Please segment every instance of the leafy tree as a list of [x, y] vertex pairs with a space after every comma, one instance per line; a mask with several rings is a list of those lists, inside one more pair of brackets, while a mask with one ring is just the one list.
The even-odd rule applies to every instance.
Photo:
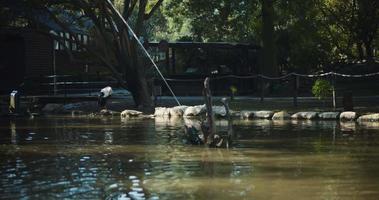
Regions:
[[331, 43], [335, 48], [335, 54], [339, 55], [341, 59], [366, 59], [372, 61], [374, 56], [374, 48], [375, 40], [379, 39], [378, 33], [379, 25], [379, 1], [363, 0], [330, 0], [328, 1], [324, 0], [319, 5], [324, 23], [324, 26], [328, 34], [327, 37]]
[[[251, 42], [271, 48], [263, 50], [267, 63], [283, 71], [297, 71], [305, 73], [310, 73], [322, 70], [334, 70], [329, 68], [332, 63], [348, 63], [354, 60], [372, 60], [379, 55], [377, 50], [379, 41], [378, 26], [379, 16], [378, 1], [362, 0], [311, 0], [307, 1], [299, 0], [272, 0], [268, 1], [250, 0], [237, 1], [225, 0], [212, 0], [208, 1], [192, 0], [167, 0], [161, 8], [163, 23], [168, 24], [166, 31], [160, 32], [159, 39], [178, 40], [178, 35], [187, 37], [195, 41]], [[263, 72], [270, 69], [263, 66], [262, 73], [275, 74], [275, 71]], [[268, 9], [270, 13], [269, 18], [263, 12]], [[157, 38], [156, 34], [150, 37]], [[182, 32], [184, 26], [186, 31]], [[263, 5], [267, 5], [263, 10]]]
[[332, 86], [329, 81], [322, 79], [317, 79], [312, 87], [312, 92], [314, 96], [320, 99], [323, 99], [332, 96]]

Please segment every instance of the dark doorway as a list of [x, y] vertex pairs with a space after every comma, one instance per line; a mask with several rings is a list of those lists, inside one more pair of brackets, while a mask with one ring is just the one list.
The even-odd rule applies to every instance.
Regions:
[[23, 38], [19, 36], [15, 35], [4, 35], [2, 38], [0, 35], [0, 93], [8, 93], [14, 89], [19, 89], [24, 80], [25, 72], [25, 43]]

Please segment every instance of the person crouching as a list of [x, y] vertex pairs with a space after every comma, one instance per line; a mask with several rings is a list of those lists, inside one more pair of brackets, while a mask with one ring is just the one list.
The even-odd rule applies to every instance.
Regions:
[[106, 109], [106, 106], [108, 98], [111, 97], [112, 93], [113, 92], [111, 87], [109, 86], [106, 87], [102, 89], [101, 90], [98, 96], [98, 105], [99, 109]]

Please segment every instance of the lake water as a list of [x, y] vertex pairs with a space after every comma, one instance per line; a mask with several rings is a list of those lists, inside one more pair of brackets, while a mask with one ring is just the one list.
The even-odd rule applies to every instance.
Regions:
[[[231, 149], [215, 149], [182, 144], [180, 136], [183, 132], [183, 123], [198, 123], [193, 121], [155, 119], [123, 121], [119, 118], [92, 118], [50, 117], [30, 119], [0, 119], [0, 199], [186, 199], [379, 199], [379, 125], [373, 124], [359, 125], [355, 123], [341, 123], [333, 121], [280, 121], [256, 120], [252, 121], [234, 120], [233, 125], [235, 139]], [[218, 130], [225, 132], [227, 121], [217, 121]]]

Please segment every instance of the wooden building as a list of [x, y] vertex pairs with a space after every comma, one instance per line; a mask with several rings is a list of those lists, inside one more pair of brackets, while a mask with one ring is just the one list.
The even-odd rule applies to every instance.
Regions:
[[[208, 76], [214, 77], [212, 83], [214, 94], [224, 95], [228, 94], [231, 86], [239, 89], [239, 94], [247, 94], [255, 90], [255, 80], [251, 79], [221, 78], [229, 75], [246, 76], [259, 74], [261, 59], [260, 52], [261, 47], [253, 44], [214, 42], [209, 43], [191, 42], [177, 42], [169, 43], [165, 41], [159, 42], [152, 42], [146, 45], [154, 59], [165, 76], [170, 80], [171, 85], [179, 95], [201, 95], [202, 81], [194, 81], [201, 80]], [[162, 88], [164, 94], [168, 94], [167, 88], [164, 87], [161, 81], [158, 81]]]
[[[51, 76], [56, 75], [64, 77], [70, 77], [69, 82], [107, 81], [100, 78], [111, 74], [100, 64], [96, 62], [92, 59], [82, 50], [70, 42], [58, 43], [48, 36], [28, 29], [18, 28], [20, 29], [0, 29], [0, 94], [8, 94], [11, 90], [16, 89], [21, 90], [27, 88], [28, 93], [35, 93], [40, 94], [47, 93], [51, 93], [52, 87], [41, 88], [41, 85], [54, 82]], [[260, 60], [260, 47], [256, 45], [246, 44], [182, 42], [168, 43], [163, 41], [158, 43], [151, 43], [147, 44], [148, 49], [167, 79], [179, 81], [171, 81], [171, 84], [180, 95], [201, 95], [202, 81], [189, 81], [195, 79], [201, 80], [207, 76], [218, 77], [228, 75], [252, 75], [258, 72]], [[249, 79], [244, 80], [230, 79], [220, 79], [218, 82], [213, 81], [215, 94], [225, 94], [231, 86], [237, 87], [240, 94], [247, 93], [254, 89], [254, 81]], [[89, 43], [89, 37], [78, 32], [77, 37], [81, 39], [83, 43]], [[66, 48], [79, 59], [71, 60], [67, 53]], [[62, 37], [71, 38], [67, 33], [57, 32]], [[156, 82], [162, 85], [160, 78], [156, 77]], [[162, 87], [164, 94], [167, 93], [167, 88]]]
[[[21, 90], [25, 93], [32, 94], [41, 94], [52, 93], [53, 87], [50, 85], [53, 81], [58, 82], [67, 81], [74, 82], [93, 81], [98, 78], [101, 73], [106, 74], [104, 68], [98, 63], [88, 58], [88, 55], [74, 44], [69, 42], [59, 43], [47, 35], [29, 29], [21, 28], [16, 29], [0, 29], [0, 94], [7, 94], [14, 89]], [[89, 37], [83, 34], [78, 33], [77, 37], [83, 40], [83, 44], [89, 42]], [[77, 59], [71, 59], [66, 50], [67, 47], [74, 56]], [[70, 36], [62, 32], [57, 32], [60, 36], [69, 38]], [[59, 77], [53, 80], [53, 76]]]
[[20, 88], [24, 82], [24, 79], [28, 77], [35, 77], [42, 76], [53, 73], [53, 40], [45, 36], [29, 30], [22, 30], [18, 29], [8, 30], [0, 30], [0, 91], [3, 93], [7, 93], [11, 90]]

